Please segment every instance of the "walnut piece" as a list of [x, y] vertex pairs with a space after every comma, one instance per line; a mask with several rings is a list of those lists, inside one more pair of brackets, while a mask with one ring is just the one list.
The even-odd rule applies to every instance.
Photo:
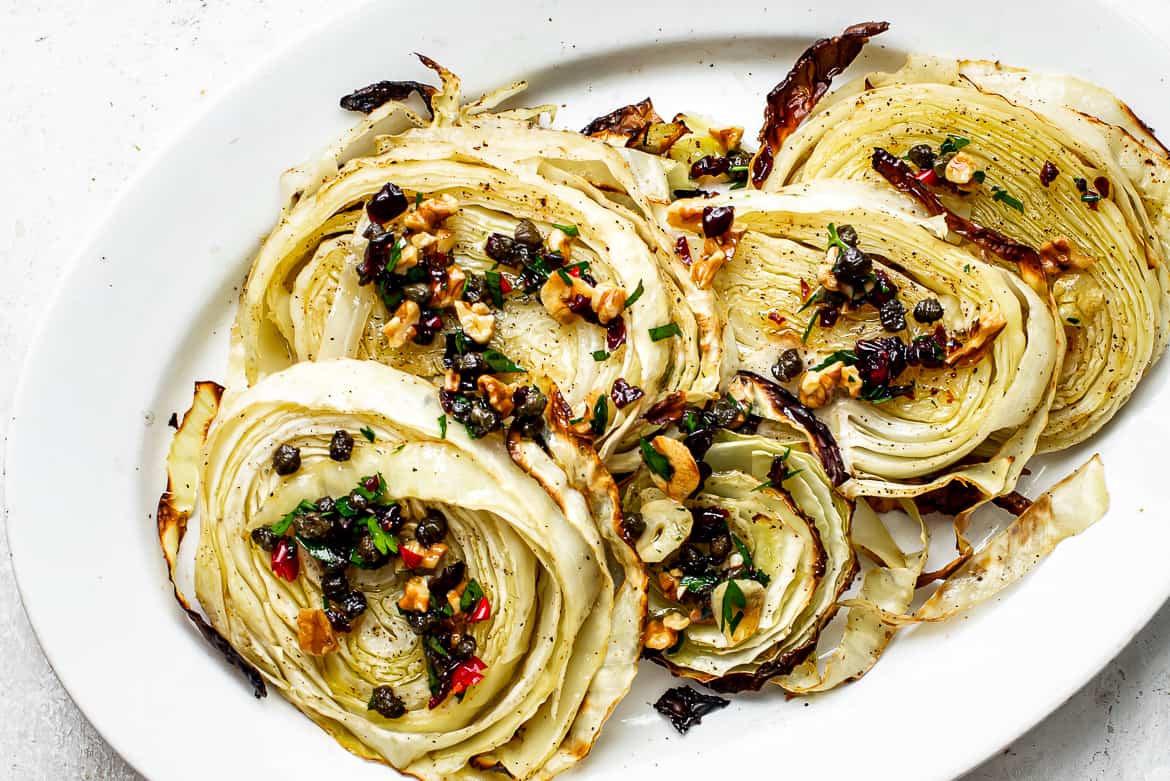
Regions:
[[312, 655], [320, 656], [337, 651], [339, 647], [332, 627], [323, 610], [319, 609], [302, 609], [298, 612], [297, 623], [298, 643], [303, 650]]
[[704, 205], [675, 200], [667, 210], [667, 223], [673, 227], [698, 232], [701, 227]]
[[420, 307], [414, 301], [407, 299], [401, 303], [390, 320], [383, 326], [382, 333], [390, 348], [401, 348], [412, 339], [417, 332], [416, 327], [420, 320], [421, 312]]
[[600, 284], [594, 290], [592, 304], [599, 321], [603, 324], [607, 324], [619, 316], [625, 307], [627, 296], [624, 290], [615, 286]]
[[444, 193], [436, 197], [423, 200], [415, 210], [407, 214], [404, 220], [404, 225], [408, 228], [419, 231], [431, 231], [457, 210], [459, 204], [454, 197]]
[[[561, 324], [569, 324], [579, 316], [569, 308], [569, 303], [578, 295], [583, 297], [587, 300], [592, 301], [594, 288], [586, 282], [578, 278], [558, 273], [551, 273], [541, 289], [540, 297], [543, 304], [551, 316]], [[570, 282], [566, 283], [564, 276], [568, 276]]]
[[666, 458], [673, 470], [671, 477], [668, 481], [651, 470], [651, 477], [656, 486], [671, 498], [681, 502], [699, 486], [699, 471], [696, 461], [689, 450], [682, 442], [659, 434], [652, 440], [651, 445], [653, 449]]
[[485, 304], [481, 302], [470, 304], [458, 299], [454, 304], [455, 311], [461, 326], [465, 334], [478, 344], [487, 344], [492, 337], [494, 326], [494, 317], [490, 308]]
[[808, 370], [802, 378], [799, 387], [799, 399], [802, 404], [810, 408], [818, 408], [828, 403], [836, 387], [842, 386], [853, 399], [861, 393], [862, 380], [856, 368], [845, 364], [841, 361], [836, 361], [820, 370]]
[[964, 152], [958, 152], [951, 157], [945, 168], [944, 175], [946, 180], [957, 185], [965, 185], [971, 182], [977, 169], [976, 161]]
[[409, 579], [405, 585], [403, 597], [397, 603], [402, 610], [427, 612], [430, 605], [430, 592], [426, 580], [420, 576], [416, 576]]
[[452, 265], [448, 270], [447, 280], [445, 284], [434, 289], [429, 303], [431, 307], [442, 310], [451, 307], [462, 295], [466, 280], [466, 274], [458, 265]]
[[994, 310], [980, 316], [967, 332], [961, 346], [949, 352], [945, 360], [946, 366], [962, 368], [972, 366], [984, 357], [991, 348], [995, 338], [1003, 329], [1006, 325], [1006, 318], [1000, 311]]
[[725, 128], [710, 128], [708, 132], [710, 136], [720, 143], [723, 148], [727, 151], [737, 148], [743, 137], [744, 133], [744, 128], [733, 126]]
[[693, 263], [690, 270], [691, 280], [701, 289], [707, 289], [722, 266], [734, 256], [738, 243], [744, 232], [742, 229], [732, 229], [716, 238], [708, 238], [704, 240], [703, 251], [700, 259]]
[[567, 263], [570, 262], [572, 252], [573, 238], [563, 231], [558, 228], [553, 228], [550, 232], [547, 238], [547, 243], [551, 251], [559, 252]]
[[662, 622], [666, 628], [676, 631], [681, 631], [685, 629], [690, 625], [691, 621], [689, 617], [676, 611], [671, 611], [662, 617]]
[[477, 387], [480, 392], [485, 395], [491, 407], [500, 413], [501, 417], [508, 417], [513, 411], [512, 391], [507, 385], [493, 376], [485, 374], [480, 376], [477, 381]]
[[1038, 250], [1045, 273], [1052, 277], [1070, 270], [1083, 270], [1087, 268], [1094, 262], [1093, 258], [1080, 251], [1066, 236], [1060, 235], [1042, 244]]
[[644, 632], [643, 642], [645, 647], [655, 650], [665, 650], [673, 647], [677, 640], [677, 634], [674, 630], [667, 628], [661, 620], [654, 619], [647, 622]]

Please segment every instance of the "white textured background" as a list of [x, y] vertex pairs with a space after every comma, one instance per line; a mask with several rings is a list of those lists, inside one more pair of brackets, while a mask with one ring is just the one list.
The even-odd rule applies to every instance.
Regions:
[[[0, 433], [6, 431], [15, 378], [59, 270], [121, 185], [174, 131], [236, 77], [290, 37], [357, 3], [353, 0], [0, 0], [0, 411]], [[1170, 643], [1170, 607], [1166, 607], [1111, 665], [1051, 717], [964, 780], [1115, 779], [1150, 781], [1170, 779]], [[0, 535], [0, 778], [129, 780], [140, 778], [99, 737], [66, 695], [42, 655], [22, 609], [12, 577], [6, 539]], [[1158, 0], [1110, 0], [1142, 22], [1165, 25], [1166, 15], [1153, 10]], [[960, 20], [966, 5], [932, 5], [942, 19]], [[913, 726], [907, 725], [907, 746], [901, 747], [908, 772], [913, 770]], [[924, 705], [926, 717], [939, 717], [958, 702]], [[1020, 664], [1044, 664], [1020, 648]], [[85, 514], [87, 508], [55, 508], [44, 520], [61, 511]], [[86, 404], [79, 388], [78, 405]]]

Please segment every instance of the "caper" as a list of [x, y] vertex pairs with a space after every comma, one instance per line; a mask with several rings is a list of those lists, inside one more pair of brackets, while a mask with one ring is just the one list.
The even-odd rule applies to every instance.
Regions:
[[926, 170], [933, 167], [936, 159], [936, 154], [930, 145], [926, 144], [919, 144], [912, 147], [908, 152], [909, 159], [921, 170]]
[[444, 516], [436, 512], [431, 512], [416, 526], [415, 537], [419, 544], [428, 547], [442, 541], [446, 537], [448, 530], [448, 525]]
[[487, 290], [485, 281], [483, 277], [472, 273], [467, 273], [462, 296], [463, 300], [469, 303], [476, 303], [484, 301], [488, 298]]
[[721, 562], [730, 554], [733, 546], [731, 539], [729, 535], [724, 534], [716, 537], [710, 541], [709, 546], [710, 553], [713, 559]]
[[839, 239], [845, 244], [851, 247], [855, 247], [858, 240], [858, 235], [854, 227], [849, 224], [843, 224], [837, 228], [837, 234]]
[[519, 417], [541, 416], [544, 412], [548, 403], [547, 397], [534, 386], [525, 386], [513, 392], [514, 414]]
[[369, 500], [355, 489], [347, 497], [347, 501], [350, 508], [358, 512], [361, 512], [369, 508]]
[[326, 617], [333, 629], [337, 632], [342, 633], [349, 632], [352, 628], [344, 613], [339, 607], [329, 607], [324, 611]]
[[420, 636], [428, 634], [441, 620], [438, 614], [431, 612], [405, 611], [403, 615], [412, 632]]
[[358, 541], [355, 547], [355, 552], [360, 560], [367, 565], [372, 565], [378, 562], [382, 557], [372, 537], [368, 535], [364, 535]]
[[708, 559], [695, 546], [687, 544], [683, 546], [679, 551], [676, 566], [680, 567], [686, 575], [699, 575], [706, 571], [708, 564]]
[[646, 528], [646, 524], [644, 519], [641, 514], [632, 512], [624, 514], [621, 524], [622, 537], [631, 543], [638, 539], [644, 532]]
[[739, 406], [734, 402], [726, 398], [719, 398], [712, 404], [711, 411], [716, 425], [722, 428], [729, 428], [734, 426], [738, 422], [743, 422], [740, 420], [741, 412]]
[[273, 458], [273, 467], [277, 474], [282, 475], [287, 475], [296, 472], [301, 466], [300, 449], [286, 443], [279, 446], [274, 453]]
[[934, 298], [928, 298], [917, 303], [913, 311], [913, 316], [915, 320], [921, 323], [931, 323], [940, 319], [943, 315], [943, 308], [940, 302]]
[[482, 399], [477, 399], [471, 406], [468, 416], [467, 424], [475, 438], [481, 437], [499, 428], [500, 424], [499, 414]]
[[362, 593], [358, 591], [349, 591], [340, 601], [340, 608], [344, 613], [347, 619], [351, 621], [355, 619], [363, 613], [367, 607], [367, 603], [366, 599]]
[[336, 601], [341, 601], [349, 592], [349, 584], [345, 572], [342, 570], [324, 572], [321, 578], [321, 586], [324, 595], [330, 599]]
[[933, 165], [933, 171], [937, 179], [946, 181], [946, 167], [954, 156], [954, 153], [949, 153], [937, 157]]
[[477, 648], [477, 644], [474, 637], [469, 634], [464, 634], [452, 650], [454, 655], [460, 658], [469, 658], [475, 654]]
[[542, 246], [544, 242], [544, 238], [538, 228], [531, 220], [523, 219], [516, 226], [514, 232], [514, 241], [531, 247], [538, 248]]
[[261, 526], [252, 530], [251, 535], [251, 540], [265, 550], [270, 551], [274, 550], [282, 536], [275, 534], [268, 526]]
[[395, 719], [403, 716], [406, 712], [405, 704], [393, 691], [390, 686], [378, 686], [373, 689], [368, 705], [368, 710], [372, 710], [389, 719]]
[[293, 520], [293, 526], [297, 534], [304, 538], [312, 540], [324, 537], [332, 530], [332, 523], [321, 514], [316, 512], [306, 512], [295, 516]]
[[325, 496], [318, 499], [315, 503], [317, 511], [324, 514], [333, 513], [336, 509], [336, 504], [334, 499], [328, 496]]
[[771, 368], [771, 372], [776, 379], [785, 382], [791, 381], [804, 370], [804, 362], [799, 350], [794, 348], [783, 351], [776, 362]]
[[403, 293], [406, 298], [421, 305], [426, 303], [431, 299], [432, 291], [430, 283], [423, 282], [406, 285], [402, 289]]

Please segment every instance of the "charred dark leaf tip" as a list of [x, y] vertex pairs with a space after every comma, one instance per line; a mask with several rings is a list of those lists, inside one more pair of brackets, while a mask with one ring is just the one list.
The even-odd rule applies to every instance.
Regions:
[[339, 102], [341, 109], [368, 114], [391, 100], [405, 100], [413, 93], [419, 94], [428, 112], [433, 112], [431, 100], [437, 92], [436, 87], [419, 82], [409, 81], [379, 81], [356, 90], [342, 97]]
[[618, 135], [634, 142], [649, 125], [663, 121], [653, 107], [652, 100], [648, 97], [638, 102], [621, 107], [594, 119], [581, 130], [581, 134], [588, 136], [597, 136]]
[[803, 52], [783, 80], [769, 92], [766, 103], [764, 121], [760, 134], [761, 148], [752, 165], [751, 177], [753, 185], [758, 188], [771, 173], [774, 156], [785, 140], [812, 111], [831, 85], [833, 79], [847, 68], [856, 58], [870, 38], [888, 30], [889, 22], [860, 22], [850, 26], [837, 36], [816, 41]]
[[730, 701], [720, 697], [701, 693], [689, 686], [680, 686], [668, 690], [655, 702], [654, 707], [659, 713], [667, 717], [678, 732], [685, 734], [690, 728], [699, 724], [704, 716], [727, 706]]

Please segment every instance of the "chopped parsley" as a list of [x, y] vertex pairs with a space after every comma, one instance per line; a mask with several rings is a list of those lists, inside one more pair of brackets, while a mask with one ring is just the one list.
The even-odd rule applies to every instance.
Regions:
[[946, 138], [939, 147], [939, 151], [941, 155], [957, 152], [971, 143], [970, 139], [965, 137], [948, 134]]
[[429, 648], [442, 657], [448, 657], [449, 653], [441, 644], [436, 637], [429, 635], [426, 638], [426, 643]]
[[972, 175], [972, 180], [979, 184], [983, 184], [986, 179], [986, 172], [982, 170], [976, 170]]
[[592, 353], [593, 359], [598, 362], [604, 361], [610, 357], [610, 353], [604, 350], [597, 350]]
[[640, 437], [640, 446], [642, 459], [650, 471], [668, 482], [673, 476], [674, 470], [669, 461], [664, 455], [655, 450], [650, 442], [644, 437]]
[[502, 309], [504, 305], [504, 296], [501, 279], [501, 272], [490, 270], [485, 272], [485, 281], [494, 305], [497, 309]]
[[746, 188], [747, 184], [747, 180], [746, 179], [733, 183], [729, 188], [729, 190], [737, 190]]
[[742, 590], [734, 580], [729, 580], [723, 597], [721, 629], [732, 636], [743, 618], [746, 607], [746, 598]]
[[378, 552], [384, 555], [398, 552], [398, 543], [394, 536], [384, 531], [379, 524], [377, 518], [370, 516], [366, 520], [366, 526], [370, 534], [370, 536]]
[[857, 355], [851, 350], [836, 350], [830, 354], [822, 361], [811, 369], [814, 371], [820, 371], [839, 361], [848, 366], [855, 364], [857, 361]]
[[484, 359], [493, 372], [523, 372], [525, 370], [514, 362], [504, 354], [494, 349], [490, 349], [483, 352]]
[[656, 342], [668, 338], [682, 336], [681, 330], [677, 323], [671, 322], [664, 325], [650, 328], [648, 332], [652, 340]]
[[696, 576], [690, 575], [684, 575], [680, 580], [679, 586], [683, 589], [698, 593], [708, 590], [719, 582], [718, 576], [710, 574]]
[[575, 225], [563, 225], [553, 223], [552, 227], [561, 231], [565, 234], [571, 237], [579, 237], [579, 228]]
[[994, 201], [1003, 203], [1022, 214], [1024, 213], [1024, 206], [1023, 202], [1009, 193], [1004, 189], [994, 185], [992, 187], [993, 194], [992, 197]]
[[446, 440], [447, 432], [447, 418], [446, 414], [439, 416], [437, 420], [439, 425], [441, 438]]
[[643, 281], [640, 279], [634, 291], [627, 299], [622, 309], [627, 309], [633, 305], [644, 293]]
[[593, 416], [590, 422], [590, 429], [594, 436], [599, 436], [603, 434], [608, 423], [608, 404], [605, 395], [600, 395], [597, 399], [593, 408]]
[[815, 326], [817, 319], [817, 317], [814, 312], [814, 316], [811, 318], [802, 335], [801, 343], [807, 343], [807, 340], [812, 331]]
[[369, 426], [365, 426], [359, 429], [361, 434], [371, 443], [375, 442], [376, 437], [374, 431]]
[[460, 611], [467, 612], [476, 606], [484, 595], [481, 587], [476, 580], [472, 579], [468, 583], [460, 597]]

